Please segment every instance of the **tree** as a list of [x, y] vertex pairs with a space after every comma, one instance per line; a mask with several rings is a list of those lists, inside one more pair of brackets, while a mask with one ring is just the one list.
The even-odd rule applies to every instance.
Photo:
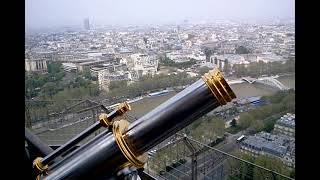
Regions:
[[92, 77], [91, 73], [89, 69], [85, 69], [82, 74], [86, 79], [91, 80], [92, 78]]
[[251, 63], [248, 67], [248, 75], [252, 77], [257, 78], [260, 74], [260, 70], [258, 64], [259, 63]]
[[49, 74], [54, 73], [59, 73], [61, 70], [61, 63], [53, 62], [49, 63], [48, 62], [47, 69], [48, 69], [48, 73], [51, 73]]
[[197, 78], [195, 77], [188, 77], [188, 73], [178, 73], [180, 74], [167, 76], [161, 75], [157, 75], [152, 78], [148, 77], [144, 77], [138, 82], [134, 83], [130, 85], [125, 88], [115, 88], [110, 91], [107, 96], [111, 98], [112, 97], [118, 97], [122, 96], [129, 97], [134, 97], [147, 93], [152, 90], [160, 90], [164, 88], [178, 86], [186, 85], [191, 83], [197, 80]]
[[200, 68], [199, 69], [199, 73], [200, 75], [204, 75], [206, 73], [210, 70], [212, 69], [210, 68], [209, 68], [205, 66]]
[[[242, 179], [240, 180], [252, 179], [253, 175], [253, 166], [250, 164], [242, 162], [236, 159], [231, 158], [229, 162], [230, 168], [231, 173], [229, 173], [228, 179]], [[232, 154], [235, 156], [248, 161], [250, 162], [254, 162], [254, 158], [251, 155], [243, 153], [238, 150], [237, 150]]]
[[[259, 155], [255, 160], [255, 164], [262, 166], [266, 168], [277, 172], [284, 175], [288, 176], [290, 175], [290, 171], [280, 160], [276, 158], [263, 155]], [[273, 179], [273, 175], [269, 172], [255, 167], [254, 170], [253, 175], [253, 179], [261, 180], [268, 179]]]
[[295, 110], [295, 94], [291, 93], [289, 94], [285, 97], [282, 99], [282, 103], [281, 104], [287, 109], [294, 112]]
[[239, 124], [240, 127], [244, 128], [244, 129], [249, 127], [254, 121], [254, 119], [251, 114], [247, 113], [244, 113], [240, 115]]
[[295, 169], [293, 169], [290, 173], [290, 177], [295, 178]]
[[145, 37], [143, 37], [143, 40], [146, 45], [148, 41], [149, 40]]
[[280, 91], [270, 96], [264, 96], [260, 99], [266, 103], [247, 112], [240, 114], [239, 127], [242, 129], [247, 129], [249, 133], [254, 133], [262, 131], [262, 130], [270, 132], [273, 128], [275, 123], [281, 116], [283, 114], [287, 112], [295, 112], [295, 95], [294, 90], [288, 91]]
[[276, 122], [279, 118], [270, 118], [269, 120], [264, 123], [264, 127], [263, 127], [262, 131], [269, 132], [270, 133], [274, 128], [274, 126]]
[[270, 62], [266, 63], [262, 61], [256, 62], [252, 62], [246, 67], [242, 64], [243, 65], [240, 64], [234, 65], [233, 70], [234, 70], [237, 77], [243, 76], [247, 76], [248, 75], [252, 77], [257, 77], [265, 74], [270, 75], [274, 75], [279, 73], [288, 72], [294, 72], [295, 70], [295, 65], [293, 60], [289, 60], [284, 63], [275, 61], [276, 62]]
[[46, 83], [43, 87], [42, 93], [44, 93], [44, 95], [49, 95], [51, 99], [52, 97], [56, 92], [56, 83], [51, 82], [47, 82], [49, 83]]
[[271, 64], [271, 74], [276, 75], [274, 74], [279, 74], [281, 71], [282, 66], [281, 62], [274, 61], [276, 62], [270, 62]]
[[263, 130], [264, 126], [263, 122], [260, 120], [255, 120], [254, 123], [252, 123], [248, 129], [248, 133], [250, 134], [254, 134]]
[[95, 76], [92, 76], [91, 80], [93, 81], [97, 81], [99, 79]]
[[168, 58], [166, 58], [163, 62], [162, 60], [162, 64], [166, 66], [168, 66], [175, 67], [180, 69], [185, 68], [189, 68], [193, 65], [197, 63], [195, 59], [190, 59], [189, 61], [177, 63]]
[[240, 46], [236, 48], [236, 54], [247, 54], [251, 52], [247, 49], [247, 48], [243, 46]]
[[210, 123], [212, 128], [213, 126], [213, 131], [215, 131], [218, 136], [222, 136], [224, 134], [225, 130], [225, 124], [224, 120], [220, 117], [214, 117], [213, 119], [211, 115], [211, 119]]
[[111, 81], [109, 87], [110, 91], [111, 90], [122, 88], [126, 88], [127, 86], [127, 81]]
[[230, 126], [233, 127], [235, 127], [237, 124], [235, 119], [232, 119], [231, 123], [230, 121]]
[[204, 53], [206, 57], [206, 61], [209, 62], [210, 60], [210, 56], [214, 54], [214, 50], [212, 49], [210, 49], [207, 47], [204, 48]]
[[99, 88], [97, 84], [90, 84], [88, 87], [89, 91], [89, 95], [92, 96], [98, 96], [100, 93]]
[[54, 81], [61, 81], [65, 75], [65, 72], [62, 71], [57, 73], [53, 75], [52, 74], [53, 80]]
[[259, 61], [257, 65], [259, 70], [259, 76], [263, 74], [267, 74], [268, 73], [267, 69], [268, 71], [267, 66], [267, 64], [265, 62], [261, 61]]
[[286, 68], [285, 71], [288, 72], [295, 72], [295, 60], [291, 59], [290, 59], [288, 60], [287, 60], [285, 64]]
[[244, 64], [235, 64], [234, 66], [235, 74], [237, 77], [241, 77], [246, 76], [248, 75], [248, 71]]
[[212, 116], [205, 116], [199, 121], [197, 121], [190, 126], [191, 128], [191, 136], [196, 139], [202, 142], [209, 143], [210, 143], [219, 136], [221, 136], [224, 134], [225, 130], [225, 124], [224, 120], [220, 117]]
[[[239, 179], [250, 179], [259, 180], [270, 179], [274, 179], [274, 177], [271, 172], [265, 170], [251, 165], [251, 164], [240, 162], [239, 160], [233, 159], [229, 161], [230, 165], [231, 172], [229, 176], [229, 180], [234, 178]], [[280, 160], [276, 158], [263, 155], [261, 155], [256, 158], [248, 154], [243, 153], [238, 150], [232, 154], [236, 155], [235, 156], [253, 163], [274, 171], [287, 176], [291, 175], [291, 177], [294, 176], [294, 171], [290, 171]]]
[[218, 68], [221, 69], [222, 67], [222, 61], [220, 59], [218, 62]]

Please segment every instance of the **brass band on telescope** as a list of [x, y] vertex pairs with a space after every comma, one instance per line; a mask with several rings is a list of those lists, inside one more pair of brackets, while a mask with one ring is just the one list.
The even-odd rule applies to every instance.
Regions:
[[41, 162], [41, 160], [44, 158], [38, 157], [33, 161], [33, 167], [35, 167], [41, 172], [46, 171], [48, 169], [48, 165], [43, 165]]
[[120, 116], [121, 116], [126, 113], [126, 112], [131, 110], [131, 106], [126, 101], [124, 102], [119, 104], [117, 109], [117, 113], [118, 113], [116, 117], [110, 119], [106, 113], [103, 113], [99, 115], [99, 121], [101, 125], [101, 126], [105, 127], [109, 127], [113, 124], [114, 118], [116, 118]]
[[221, 72], [216, 68], [212, 70], [210, 70], [207, 74], [206, 72], [202, 78], [203, 80], [211, 91], [220, 104], [220, 105], [224, 105], [231, 101], [233, 99], [237, 97], [223, 77]]
[[43, 158], [41, 157], [37, 157], [33, 162], [33, 167], [36, 167], [37, 171], [38, 169], [38, 174], [36, 178], [36, 180], [40, 180], [41, 175], [43, 175], [43, 173], [48, 174], [48, 165], [43, 165], [41, 162]]
[[112, 125], [112, 121], [109, 120], [106, 113], [103, 113], [99, 115], [99, 121], [101, 125], [101, 126], [106, 127], [110, 127], [108, 126]]
[[[147, 161], [148, 157], [146, 153], [144, 153], [141, 155], [136, 155], [132, 149], [130, 149], [123, 136], [123, 134], [129, 125], [128, 121], [122, 120], [118, 121], [114, 121], [112, 125], [112, 130], [117, 144], [122, 153], [128, 161], [128, 162], [122, 165], [122, 167], [133, 165], [137, 167], [143, 167]], [[211, 70], [202, 77], [203, 80], [216, 98], [220, 105], [225, 105], [233, 99], [237, 97], [236, 96], [228, 84], [223, 77], [221, 72], [216, 68]], [[121, 115], [122, 114], [131, 109], [131, 108], [127, 102], [125, 102], [120, 104], [118, 109]]]
[[122, 169], [121, 168], [133, 165], [137, 167], [143, 167], [146, 162], [148, 158], [146, 153], [142, 153], [144, 154], [138, 156], [133, 153], [126, 142], [123, 137], [123, 134], [127, 129], [129, 125], [129, 122], [124, 120], [114, 120], [114, 118], [122, 116], [126, 112], [131, 110], [131, 106], [126, 102], [119, 104], [117, 110], [117, 116], [113, 118], [108, 118], [107, 114], [102, 113], [99, 117], [100, 124], [105, 127], [112, 127], [112, 132], [118, 146], [122, 153], [128, 161], [118, 168]]
[[132, 166], [132, 164], [128, 161], [118, 167], [116, 170], [117, 171], [124, 169], [124, 168]]
[[115, 121], [113, 124], [113, 129], [112, 127], [113, 134], [115, 138], [117, 144], [122, 153], [131, 164], [137, 167], [143, 167], [144, 165], [147, 161], [148, 157], [146, 153], [144, 153], [141, 155], [136, 155], [130, 148], [123, 137], [123, 133], [127, 128], [129, 124], [127, 121], [121, 120], [119, 121]]
[[127, 112], [128, 111], [132, 110], [131, 109], [131, 107], [128, 102], [125, 101], [125, 102], [119, 104], [118, 106], [118, 110], [116, 111], [118, 111], [120, 116]]

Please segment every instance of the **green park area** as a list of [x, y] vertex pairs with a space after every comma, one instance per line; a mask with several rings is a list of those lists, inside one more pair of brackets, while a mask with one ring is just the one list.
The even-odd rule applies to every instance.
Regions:
[[295, 91], [291, 89], [287, 91], [279, 91], [274, 94], [267, 96], [263, 96], [261, 99], [262, 105], [259, 106], [247, 112], [240, 113], [240, 118], [238, 123], [232, 123], [231, 127], [226, 130], [230, 133], [235, 133], [242, 130], [246, 130], [248, 134], [254, 134], [261, 131], [272, 132], [274, 125], [278, 119], [282, 116], [287, 113], [295, 113]]
[[[269, 171], [267, 171], [256, 166], [233, 159], [230, 159], [228, 162], [230, 166], [230, 172], [232, 173], [229, 173], [228, 180], [235, 180], [235, 179], [239, 180], [252, 179], [256, 180], [273, 179], [287, 179], [275, 174], [273, 174]], [[295, 169], [290, 169], [283, 164], [282, 161], [276, 158], [267, 156], [265, 155], [261, 155], [257, 157], [254, 157], [248, 154], [243, 153], [239, 151], [236, 151], [232, 154], [239, 158], [243, 159], [249, 162], [276, 172], [289, 177], [294, 178], [295, 178]]]

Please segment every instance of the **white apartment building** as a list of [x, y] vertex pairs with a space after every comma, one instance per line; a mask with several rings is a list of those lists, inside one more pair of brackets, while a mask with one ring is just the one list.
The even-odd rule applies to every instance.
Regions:
[[126, 71], [119, 71], [112, 73], [110, 73], [107, 69], [103, 69], [98, 72], [98, 82], [99, 88], [100, 90], [104, 90], [108, 92], [109, 90], [110, 83], [113, 81], [121, 81], [126, 80], [129, 84], [131, 80], [132, 82], [132, 76], [130, 72]]
[[33, 71], [31, 72], [38, 71], [46, 71], [47, 69], [47, 64], [46, 60], [42, 59], [37, 59], [29, 60], [31, 59], [26, 59], [25, 62], [25, 70], [28, 71]]
[[158, 66], [158, 59], [157, 59], [154, 57], [150, 57], [149, 55], [143, 54], [131, 54], [127, 60], [127, 65], [129, 70], [131, 71], [135, 71], [138, 75], [138, 77], [147, 76], [153, 76], [156, 74]]

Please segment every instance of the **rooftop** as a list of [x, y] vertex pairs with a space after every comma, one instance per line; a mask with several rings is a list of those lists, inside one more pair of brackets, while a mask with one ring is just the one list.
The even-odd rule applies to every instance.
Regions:
[[295, 126], [295, 114], [293, 114], [287, 113], [287, 114], [283, 116], [278, 120], [277, 124], [285, 126], [292, 128], [296, 127]]
[[242, 145], [251, 147], [251, 148], [266, 152], [267, 153], [277, 156], [281, 156], [285, 155], [288, 151], [292, 151], [292, 149], [295, 149], [294, 143], [294, 139], [289, 137], [277, 135], [275, 135], [268, 133], [265, 132], [261, 132], [253, 136], [248, 136], [242, 143]]

